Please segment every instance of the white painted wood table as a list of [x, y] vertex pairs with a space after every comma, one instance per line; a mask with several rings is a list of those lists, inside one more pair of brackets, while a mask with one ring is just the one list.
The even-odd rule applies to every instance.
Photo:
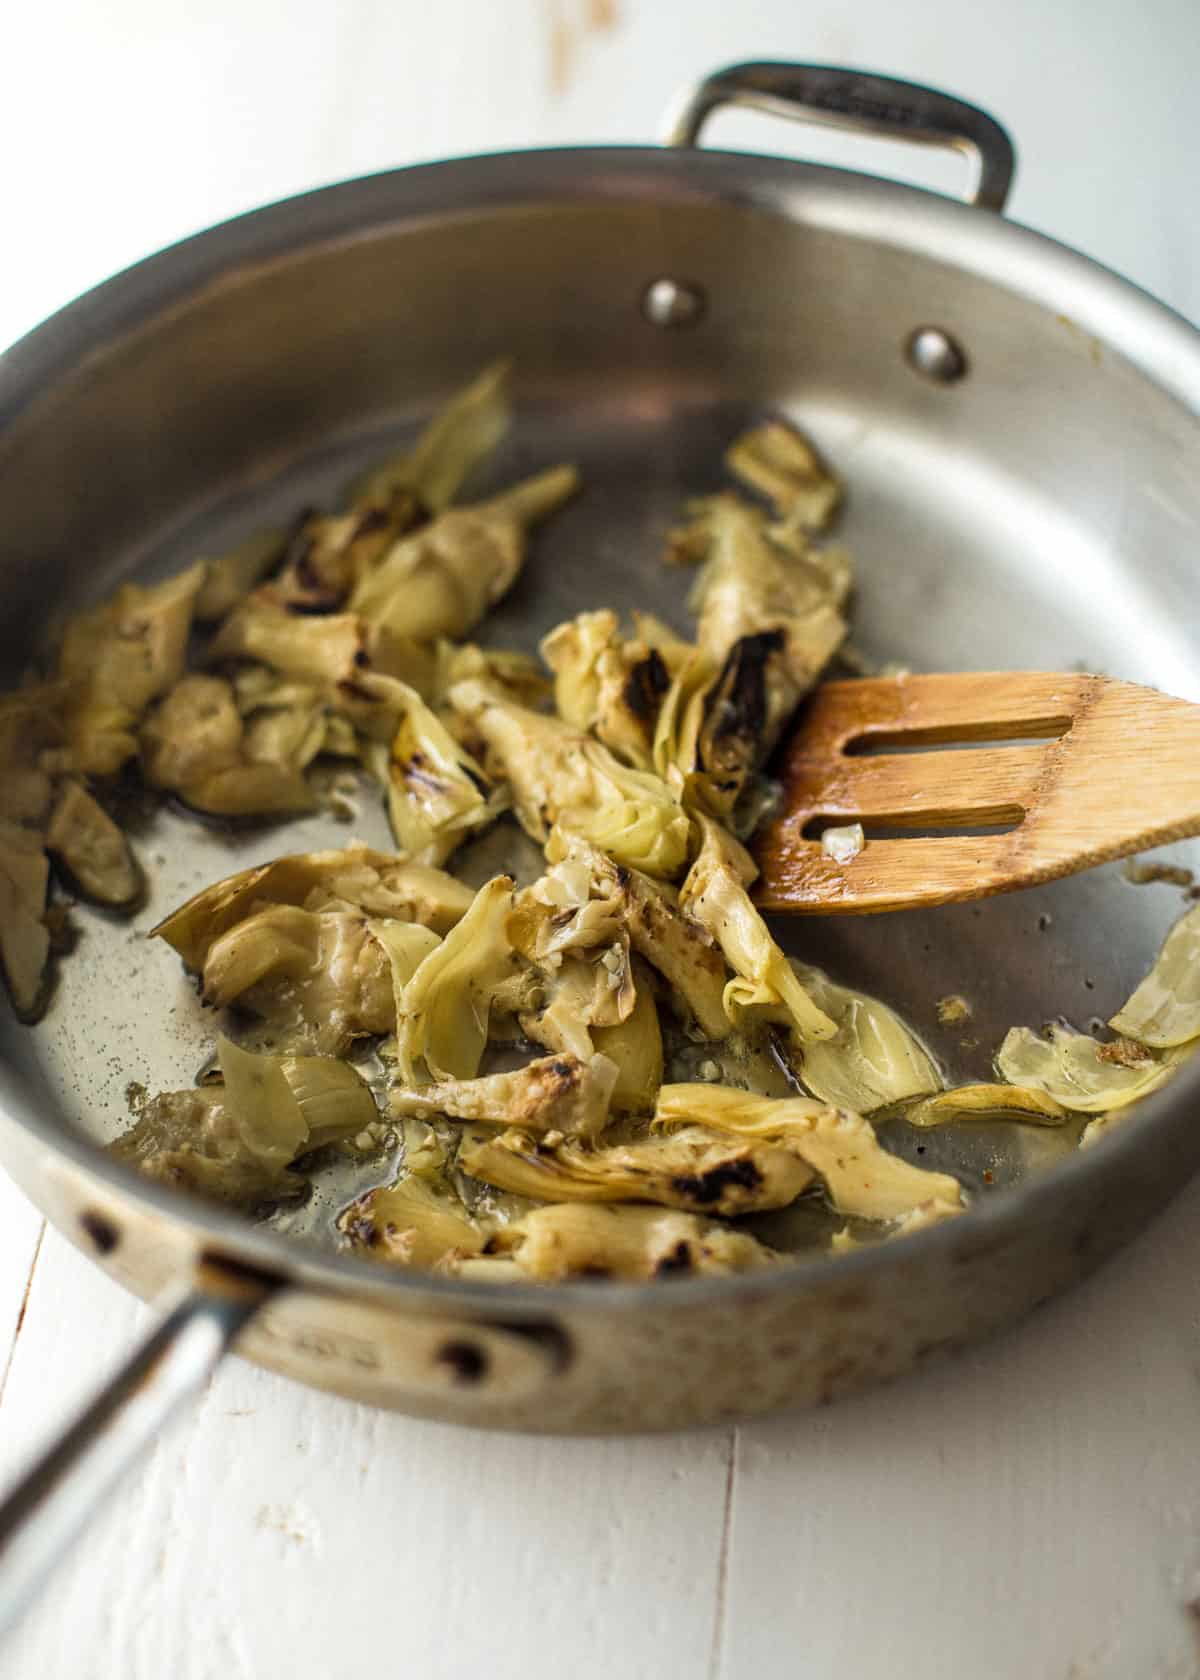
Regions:
[[[1182, 1680], [1199, 1672], [1200, 1511], [1200, 1187], [1192, 1186], [1142, 1242], [1087, 1286], [995, 1344], [929, 1368], [916, 1380], [819, 1414], [676, 1438], [568, 1442], [500, 1437], [411, 1422], [317, 1395], [231, 1361], [178, 1430], [163, 1439], [0, 1656], [0, 1680], [306, 1680], [306, 1676], [687, 1677], [855, 1676], [863, 1680]], [[735, 58], [773, 56], [859, 63], [948, 86], [1009, 122], [1024, 155], [1013, 214], [1091, 252], [1200, 319], [1200, 229], [1195, 212], [1195, 158], [1200, 155], [1200, 13], [1194, 0], [1016, 0], [986, 9], [938, 0], [809, 1], [447, 0], [430, 9], [369, 0], [334, 8], [272, 0], [214, 0], [204, 8], [145, 0], [49, 0], [1, 17], [4, 255], [0, 268], [0, 343], [112, 269], [214, 219], [323, 180], [452, 151], [585, 139], [648, 138], [667, 94], [688, 77]], [[60, 1241], [9, 1186], [0, 1182], [0, 1474], [5, 1480], [138, 1335], [148, 1314]], [[950, 187], [953, 168], [733, 117], [713, 126], [716, 139], [863, 163]]]

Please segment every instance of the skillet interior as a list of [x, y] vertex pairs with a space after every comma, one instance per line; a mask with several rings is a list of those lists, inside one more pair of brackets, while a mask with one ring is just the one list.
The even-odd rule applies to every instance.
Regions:
[[[489, 478], [567, 457], [582, 466], [587, 494], [542, 532], [523, 582], [489, 624], [490, 640], [526, 646], [567, 613], [593, 605], [646, 606], [684, 625], [680, 576], [659, 566], [660, 537], [686, 496], [718, 485], [723, 445], [764, 408], [787, 411], [815, 436], [851, 487], [841, 536], [854, 551], [861, 583], [854, 638], [867, 655], [928, 669], [1083, 666], [1200, 695], [1200, 625], [1191, 588], [1191, 534], [1200, 515], [1195, 418], [1096, 335], [1110, 296], [1076, 299], [1085, 266], [1024, 235], [1062, 270], [1064, 314], [1010, 281], [982, 279], [977, 251], [951, 260], [951, 232], [991, 237], [993, 221], [907, 190], [761, 160], [633, 154], [566, 156], [522, 159], [475, 160], [356, 184], [264, 213], [143, 266], [119, 298], [103, 291], [17, 350], [5, 395], [19, 409], [38, 366], [46, 384], [0, 441], [0, 538], [9, 604], [2, 634], [6, 683], [57, 612], [103, 593], [122, 575], [156, 576], [309, 502], [329, 502], [354, 468], [396, 440], [485, 358], [508, 350], [518, 355], [518, 424]], [[958, 1078], [986, 1074], [989, 1052], [1009, 1025], [1064, 1015], [1081, 1027], [1112, 1012], [1144, 969], [1181, 906], [1177, 890], [1131, 886], [1115, 867], [1034, 892], [921, 914], [780, 924], [789, 947], [897, 1005]], [[185, 894], [247, 862], [356, 834], [386, 845], [384, 817], [368, 796], [351, 831], [329, 819], [233, 835], [163, 812], [139, 839], [152, 894], [132, 925], [80, 909], [81, 936], [46, 1022], [33, 1033], [3, 1021], [0, 1046], [63, 1123], [105, 1140], [127, 1121], [126, 1084], [160, 1089], [191, 1081], [212, 1037], [172, 954], [141, 935]], [[925, 1136], [925, 1164], [948, 1164], [990, 1195], [1058, 1155], [1071, 1135], [993, 1126]], [[932, 320], [960, 336], [971, 368], [961, 385], [933, 388], [906, 367], [901, 348], [913, 327]], [[666, 333], [643, 321], [641, 292], [660, 273], [700, 285], [708, 307], [697, 327]], [[957, 990], [972, 1001], [971, 1046], [936, 1022], [935, 999]], [[89, 323], [112, 343], [79, 369], [50, 377]], [[335, 1185], [304, 1223], [318, 1230], [347, 1187]], [[474, 190], [482, 212], [423, 215]], [[139, 289], [157, 302], [156, 317], [128, 332]], [[808, 1232], [781, 1218], [770, 1233], [784, 1243]], [[378, 223], [368, 235], [346, 231], [364, 216]], [[591, 199], [565, 205], [568, 181]]]

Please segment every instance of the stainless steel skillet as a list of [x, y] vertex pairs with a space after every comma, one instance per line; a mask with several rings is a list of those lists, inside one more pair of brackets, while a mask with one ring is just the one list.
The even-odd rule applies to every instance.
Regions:
[[[1086, 666], [1200, 697], [1195, 535], [1200, 525], [1200, 339], [1184, 322], [1096, 265], [1000, 219], [1013, 159], [1004, 132], [972, 107], [886, 79], [792, 66], [741, 66], [710, 79], [683, 108], [668, 148], [523, 153], [461, 160], [348, 183], [259, 211], [166, 252], [89, 294], [12, 349], [0, 365], [0, 678], [11, 683], [55, 616], [135, 570], [151, 576], [335, 489], [494, 353], [517, 357], [520, 419], [497, 476], [552, 458], [578, 459], [590, 490], [547, 533], [491, 634], [527, 646], [566, 612], [590, 605], [645, 605], [681, 620], [676, 578], [658, 568], [659, 537], [684, 496], [716, 485], [722, 447], [750, 415], [782, 408], [811, 430], [852, 487], [844, 534], [860, 562], [859, 642], [868, 653], [931, 668]], [[0, 1609], [12, 1609], [106, 1483], [229, 1346], [302, 1380], [382, 1405], [497, 1427], [554, 1430], [671, 1428], [837, 1396], [1014, 1317], [1090, 1268], [1141, 1226], [1200, 1162], [1196, 1075], [1186, 1075], [1087, 1156], [1013, 1128], [894, 1140], [954, 1166], [979, 1192], [968, 1217], [909, 1240], [838, 1259], [803, 1256], [765, 1277], [497, 1290], [387, 1271], [332, 1252], [321, 1232], [341, 1188], [325, 1186], [301, 1230], [258, 1225], [134, 1180], [97, 1148], [125, 1122], [127, 1081], [164, 1089], [194, 1076], [211, 1036], [171, 958], [139, 935], [195, 886], [281, 849], [347, 838], [334, 824], [232, 836], [162, 813], [140, 838], [152, 894], [132, 928], [80, 910], [81, 939], [42, 1027], [0, 1027], [0, 1156], [58, 1226], [141, 1295], [180, 1297], [151, 1344], [0, 1516]], [[980, 1071], [1005, 1027], [1064, 1014], [1081, 1025], [1110, 1013], [1144, 969], [1180, 903], [1108, 872], [975, 907], [787, 929], [792, 947], [900, 1006], [959, 1076]], [[839, 171], [692, 148], [705, 112], [726, 99], [974, 151], [981, 166], [972, 206]], [[936, 1024], [935, 999], [950, 991], [971, 997], [973, 1045]], [[768, 1233], [799, 1250], [813, 1235], [798, 1219]], [[383, 842], [382, 819], [364, 806], [356, 831]]]

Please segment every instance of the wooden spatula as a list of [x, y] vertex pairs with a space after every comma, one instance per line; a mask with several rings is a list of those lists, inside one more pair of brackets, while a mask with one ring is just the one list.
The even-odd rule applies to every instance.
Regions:
[[[1031, 885], [1200, 832], [1200, 706], [1142, 687], [1093, 675], [1004, 672], [912, 676], [831, 682], [818, 688], [782, 756], [783, 801], [754, 846], [761, 873], [754, 895], [764, 909], [805, 913], [866, 913], [967, 900]], [[818, 836], [823, 827], [863, 823], [867, 844], [844, 863], [826, 854]]]

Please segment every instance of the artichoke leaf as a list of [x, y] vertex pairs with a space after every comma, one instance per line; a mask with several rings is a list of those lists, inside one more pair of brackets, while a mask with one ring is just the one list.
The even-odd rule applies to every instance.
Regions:
[[909, 1124], [921, 1128], [928, 1128], [960, 1120], [987, 1119], [1022, 1121], [1045, 1126], [1062, 1125], [1068, 1117], [1068, 1111], [1043, 1091], [1007, 1084], [977, 1083], [952, 1088], [924, 1098], [905, 1110], [904, 1117]]
[[[722, 1040], [731, 1028], [722, 1002], [726, 979], [726, 964], [715, 941], [697, 922], [678, 913], [670, 888], [635, 869], [625, 867], [586, 841], [554, 831], [546, 855], [555, 863], [564, 860], [586, 866], [595, 891], [615, 908], [629, 936], [632, 949], [668, 981], [671, 1005], [681, 1005], [703, 1038]], [[725, 837], [743, 858], [747, 856], [731, 837]]]
[[842, 498], [842, 485], [822, 461], [813, 446], [797, 429], [781, 421], [771, 420], [746, 432], [731, 445], [724, 458], [731, 472], [749, 486], [767, 496], [782, 517], [794, 519], [811, 531], [825, 530], [832, 521]]
[[749, 1235], [687, 1212], [624, 1204], [561, 1203], [535, 1209], [497, 1235], [496, 1241], [510, 1250], [523, 1275], [547, 1281], [604, 1277], [634, 1281], [672, 1276], [713, 1275], [759, 1269], [774, 1263], [775, 1255]]
[[357, 508], [385, 507], [393, 503], [398, 494], [411, 493], [429, 510], [439, 512], [450, 504], [469, 471], [493, 452], [511, 426], [511, 360], [505, 359], [492, 363], [438, 411], [413, 446], [380, 460], [349, 487], [349, 498]]
[[285, 603], [271, 594], [271, 586], [264, 586], [226, 618], [208, 650], [208, 663], [213, 664], [235, 659], [255, 661], [285, 676], [331, 688], [359, 677], [369, 652], [367, 629], [355, 612], [327, 613], [311, 616], [288, 611]]
[[820, 970], [789, 958], [790, 965], [808, 996], [838, 1027], [834, 1037], [811, 1041], [794, 1050], [793, 1069], [813, 1095], [828, 1103], [864, 1114], [940, 1090], [943, 1081], [931, 1056], [897, 1014], [878, 999], [835, 983]]
[[1100, 1113], [1124, 1107], [1147, 1096], [1168, 1082], [1196, 1045], [1185, 1044], [1159, 1051], [1123, 1038], [1109, 1045], [1062, 1025], [1052, 1025], [1044, 1038], [1023, 1027], [1009, 1030], [995, 1058], [997, 1071], [1006, 1082], [1042, 1091], [1066, 1109], [1083, 1113]]
[[27, 1021], [36, 1019], [46, 1000], [46, 974], [50, 951], [50, 937], [44, 919], [49, 880], [49, 862], [38, 834], [0, 817], [0, 964], [17, 1015]]
[[953, 1177], [912, 1166], [884, 1149], [870, 1123], [857, 1114], [805, 1098], [762, 1098], [728, 1087], [703, 1084], [677, 1084], [663, 1086], [655, 1114], [655, 1126], [698, 1124], [742, 1137], [766, 1139], [795, 1149], [823, 1180], [833, 1209], [848, 1216], [881, 1221], [895, 1220], [932, 1200], [962, 1207], [962, 1189]]
[[183, 674], [195, 600], [204, 581], [205, 565], [201, 561], [179, 574], [147, 589], [127, 582], [106, 602], [67, 621], [59, 650], [58, 676], [71, 686], [72, 698], [67, 708], [66, 733], [72, 767], [80, 773], [113, 776], [137, 751], [136, 727], [149, 704], [172, 687]]
[[662, 1082], [664, 1062], [662, 1037], [657, 1008], [646, 967], [635, 962], [633, 969], [635, 989], [633, 1008], [625, 1019], [611, 1025], [597, 1025], [591, 1029], [591, 1039], [596, 1053], [609, 1059], [619, 1069], [610, 1100], [612, 1109], [619, 1113], [649, 1113], [653, 1108]]
[[262, 578], [282, 558], [288, 539], [287, 528], [275, 527], [254, 532], [222, 555], [204, 558], [205, 575], [193, 605], [196, 623], [207, 624], [223, 618], [236, 607]]
[[396, 1022], [398, 1063], [404, 1082], [471, 1080], [477, 1075], [487, 1037], [491, 994], [518, 969], [519, 961], [507, 937], [507, 921], [512, 906], [512, 878], [498, 876], [479, 889], [465, 915], [420, 964], [403, 990]]
[[460, 1150], [458, 1160], [462, 1170], [498, 1188], [542, 1201], [609, 1202], [646, 1202], [698, 1212], [728, 1216], [786, 1206], [812, 1182], [813, 1170], [793, 1150], [770, 1143], [734, 1140], [698, 1126], [681, 1128], [667, 1135], [597, 1147], [569, 1138], [553, 1145], [518, 1129], [469, 1139]]
[[535, 476], [485, 503], [443, 512], [428, 525], [399, 539], [360, 581], [349, 598], [350, 611], [375, 630], [387, 630], [424, 642], [440, 636], [464, 638], [514, 583], [524, 562], [527, 531], [576, 493], [580, 478], [573, 467], [561, 466]]
[[580, 731], [591, 731], [620, 761], [646, 773], [655, 770], [653, 746], [660, 703], [672, 684], [668, 668], [657, 648], [636, 642], [625, 642], [619, 634], [617, 615], [610, 611], [586, 612], [559, 626], [541, 641], [541, 656], [555, 673], [555, 703], [559, 716]]
[[403, 1176], [396, 1184], [370, 1191], [353, 1202], [339, 1217], [338, 1227], [350, 1246], [388, 1263], [436, 1271], [452, 1270], [460, 1258], [482, 1254], [488, 1242], [488, 1233], [449, 1185], [417, 1176]]
[[216, 1086], [162, 1094], [148, 1101], [134, 1126], [113, 1144], [113, 1152], [147, 1176], [248, 1208], [302, 1194], [307, 1181], [289, 1169], [297, 1158], [318, 1147], [358, 1136], [379, 1119], [373, 1097], [357, 1072], [346, 1063], [329, 1058], [256, 1056], [221, 1036], [216, 1047], [224, 1083]]
[[151, 937], [162, 937], [176, 950], [189, 970], [199, 972], [214, 941], [249, 915], [272, 903], [315, 909], [330, 903], [357, 907], [367, 915], [419, 922], [441, 935], [449, 931], [473, 903], [475, 895], [470, 888], [443, 871], [379, 852], [357, 841], [343, 848], [289, 855], [238, 872], [202, 890], [151, 930]]
[[531, 838], [543, 845], [555, 824], [606, 852], [618, 862], [667, 879], [681, 872], [686, 864], [690, 831], [688, 816], [658, 777], [621, 764], [602, 744], [562, 721], [499, 701], [479, 682], [464, 682], [451, 689], [449, 702], [482, 739], [488, 758], [511, 785], [517, 817]]
[[[151, 786], [175, 793], [194, 809], [217, 815], [283, 815], [309, 812], [317, 803], [301, 771], [306, 759], [301, 751], [292, 762], [260, 760], [265, 744], [263, 736], [249, 733], [237, 704], [233, 686], [222, 678], [193, 673], [182, 677], [147, 716], [139, 732], [143, 774]], [[303, 749], [307, 735], [302, 731], [298, 744]]]
[[481, 769], [414, 690], [398, 683], [403, 692], [403, 707], [390, 748], [385, 772], [389, 818], [399, 848], [418, 863], [440, 865], [467, 835], [493, 821], [505, 804], [503, 790], [490, 790]]
[[836, 604], [836, 587], [824, 570], [773, 543], [759, 514], [736, 499], [723, 497], [710, 504], [707, 520], [709, 552], [690, 601], [699, 616], [697, 644], [713, 663], [722, 667], [744, 638], [769, 638], [749, 645], [755, 649], [757, 705], [761, 706], [760, 761], [772, 748], [783, 724], [844, 640], [847, 626]]
[[386, 1033], [396, 1020], [391, 963], [360, 910], [327, 908], [318, 911], [273, 904], [243, 919], [217, 938], [209, 948], [203, 967], [203, 994], [216, 1007], [236, 1002], [255, 1014], [289, 1028], [302, 1027], [305, 1035], [321, 1053], [341, 1053], [354, 1038]]
[[1158, 1049], [1169, 1049], [1200, 1037], [1200, 905], [1195, 906], [1172, 926], [1152, 967], [1121, 1009], [1111, 1019], [1109, 1024], [1118, 1034]]
[[369, 932], [385, 952], [391, 969], [395, 1007], [398, 1019], [403, 990], [421, 963], [440, 944], [440, 936], [419, 923], [402, 921], [394, 918], [378, 918], [368, 921]]
[[801, 1047], [837, 1036], [838, 1024], [821, 1009], [788, 963], [750, 899], [736, 863], [731, 861], [721, 832], [714, 823], [705, 830], [705, 841], [680, 891], [680, 910], [699, 924], [720, 947], [735, 976], [724, 987], [723, 1006], [730, 1024], [740, 1030], [760, 1020], [784, 1025]]
[[82, 784], [70, 777], [61, 782], [45, 835], [46, 849], [81, 893], [92, 901], [114, 908], [128, 908], [141, 895], [143, 884], [141, 872], [122, 831]]
[[617, 1078], [617, 1065], [601, 1055], [585, 1061], [565, 1054], [540, 1058], [514, 1070], [480, 1077], [446, 1081], [413, 1089], [392, 1089], [389, 1100], [393, 1116], [423, 1118], [438, 1114], [456, 1119], [541, 1133], [553, 1131], [580, 1137], [595, 1137], [607, 1123], [611, 1094]]

